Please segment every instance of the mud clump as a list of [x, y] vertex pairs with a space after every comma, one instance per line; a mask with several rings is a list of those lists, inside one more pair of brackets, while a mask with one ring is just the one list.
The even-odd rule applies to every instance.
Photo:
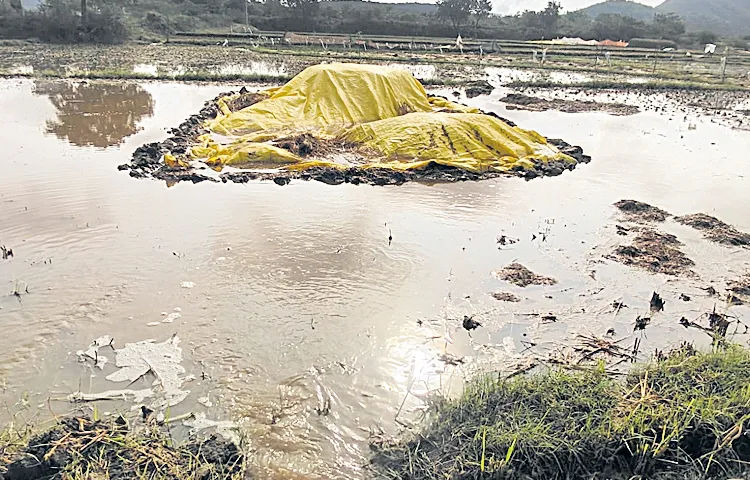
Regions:
[[569, 100], [557, 99], [546, 99], [533, 97], [518, 93], [511, 93], [500, 99], [500, 101], [506, 104], [506, 108], [513, 110], [522, 110], [538, 112], [550, 110], [555, 110], [567, 113], [575, 113], [597, 111], [602, 111], [614, 115], [622, 116], [633, 115], [639, 113], [639, 108], [635, 106], [618, 103], [604, 103], [592, 101]]
[[728, 287], [729, 291], [737, 295], [741, 295], [746, 297], [750, 297], [750, 274], [748, 274], [736, 280], [728, 282]]
[[713, 242], [726, 245], [737, 246], [750, 247], [750, 234], [739, 231], [734, 227], [706, 214], [698, 213], [675, 218], [678, 223], [692, 227], [703, 232], [705, 238]]
[[8, 456], [9, 462], [0, 465], [0, 478], [7, 480], [22, 480], [52, 478], [108, 478], [114, 480], [132, 479], [138, 471], [144, 477], [180, 480], [187, 478], [206, 480], [213, 478], [240, 479], [244, 471], [244, 457], [235, 445], [214, 435], [204, 440], [192, 440], [184, 446], [174, 446], [168, 435], [155, 425], [147, 426], [137, 431], [128, 429], [128, 422], [121, 417], [109, 423], [71, 416], [60, 419], [55, 427], [43, 433], [30, 438], [26, 446]]
[[494, 88], [490, 83], [485, 80], [479, 80], [477, 81], [472, 81], [468, 83], [465, 90], [467, 98], [474, 98], [478, 96], [491, 94]]
[[554, 285], [558, 282], [553, 278], [539, 275], [532, 272], [524, 266], [518, 263], [513, 263], [498, 271], [493, 272], [493, 275], [500, 280], [506, 281], [520, 287], [526, 287], [530, 285]]
[[678, 248], [683, 245], [674, 235], [662, 233], [651, 229], [645, 229], [640, 232], [631, 245], [620, 246], [616, 248], [612, 255], [608, 257], [625, 265], [638, 267], [653, 273], [661, 273], [674, 276], [691, 272], [690, 269], [695, 263]]
[[495, 292], [490, 295], [496, 300], [511, 303], [517, 303], [521, 301], [521, 298], [511, 293], [505, 292]]
[[663, 222], [671, 215], [667, 212], [661, 209], [639, 201], [633, 200], [620, 200], [613, 205], [624, 214], [626, 221], [641, 222]]

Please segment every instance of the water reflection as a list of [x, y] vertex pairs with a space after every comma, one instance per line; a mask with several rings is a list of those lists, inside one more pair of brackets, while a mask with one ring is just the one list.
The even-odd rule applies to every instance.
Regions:
[[76, 83], [53, 81], [36, 81], [34, 90], [37, 95], [47, 95], [57, 110], [57, 120], [48, 120], [45, 133], [52, 134], [77, 146], [91, 146], [103, 148], [121, 144], [125, 138], [134, 134], [140, 130], [138, 123], [145, 118], [153, 115], [154, 105], [151, 95], [137, 84], [113, 83], [108, 84], [81, 82]]

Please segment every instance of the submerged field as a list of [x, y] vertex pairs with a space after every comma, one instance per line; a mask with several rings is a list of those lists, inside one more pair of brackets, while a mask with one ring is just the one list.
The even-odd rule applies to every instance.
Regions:
[[[248, 473], [259, 478], [308, 479], [419, 478], [500, 476], [595, 472], [613, 456], [623, 472], [642, 474], [665, 468], [677, 476], [706, 471], [719, 477], [745, 460], [746, 352], [739, 348], [713, 352], [711, 332], [721, 331], [731, 343], [746, 343], [750, 264], [747, 175], [743, 151], [748, 142], [748, 98], [737, 75], [728, 91], [711, 86], [697, 90], [568, 88], [558, 83], [591, 81], [564, 72], [414, 61], [394, 63], [439, 80], [487, 79], [493, 92], [469, 98], [463, 85], [427, 86], [429, 92], [456, 100], [582, 147], [592, 161], [560, 176], [377, 186], [304, 182], [191, 183], [137, 179], [117, 170], [140, 145], [166, 140], [168, 132], [220, 93], [247, 86], [246, 74], [290, 75], [320, 58], [299, 50], [290, 55], [216, 46], [127, 46], [90, 49], [0, 47], [0, 70], [33, 66], [0, 82], [0, 117], [7, 160], [0, 181], [0, 324], [6, 336], [0, 358], [1, 424], [37, 425], [68, 416], [103, 420], [101, 426], [61, 432], [88, 444], [122, 414], [134, 426], [169, 424], [163, 455], [181, 459], [174, 468], [199, 465], [181, 446], [216, 430], [241, 434]], [[154, 81], [183, 64], [205, 72], [224, 64], [252, 68], [221, 84]], [[149, 79], [102, 80], [54, 77], [109, 70], [135, 72]], [[3, 429], [0, 458], [9, 459], [29, 438]], [[133, 344], [147, 357], [135, 370], [122, 370]], [[684, 349], [668, 359], [665, 354], [687, 341], [703, 354]], [[161, 357], [147, 345], [178, 345]], [[158, 393], [165, 383], [180, 391], [162, 399]], [[381, 467], [371, 465], [373, 445]], [[647, 365], [657, 350], [662, 361]], [[688, 381], [674, 384], [678, 370]], [[140, 450], [140, 439], [125, 444]]]

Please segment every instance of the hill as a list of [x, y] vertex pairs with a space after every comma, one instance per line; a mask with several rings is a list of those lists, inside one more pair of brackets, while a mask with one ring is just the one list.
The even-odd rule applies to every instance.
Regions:
[[633, 1], [625, 0], [610, 0], [579, 10], [584, 13], [594, 18], [602, 14], [617, 14], [632, 17], [640, 20], [647, 21], [652, 19], [655, 12], [654, 8]]
[[693, 30], [710, 30], [721, 36], [735, 35], [740, 36], [750, 35], [750, 0], [667, 0], [656, 8], [656, 11], [664, 13], [673, 12], [678, 14], [685, 19], [686, 24]]

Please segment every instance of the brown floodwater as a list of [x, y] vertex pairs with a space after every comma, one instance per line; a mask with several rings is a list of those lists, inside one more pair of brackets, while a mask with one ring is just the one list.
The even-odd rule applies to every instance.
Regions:
[[[630, 269], [605, 258], [619, 241], [630, 241], [615, 234], [616, 214], [611, 203], [626, 197], [641, 200], [678, 214], [704, 212], [750, 231], [747, 151], [750, 133], [715, 124], [710, 118], [649, 112], [622, 118], [605, 114], [507, 111], [498, 101], [503, 91], [468, 101], [545, 134], [582, 146], [594, 161], [562, 176], [528, 181], [512, 177], [472, 183], [378, 187], [296, 182], [282, 188], [272, 183], [174, 185], [134, 179], [116, 169], [141, 144], [166, 138], [167, 131], [229, 86], [139, 82], [79, 83], [3, 79], [0, 83], [0, 139], [4, 152], [0, 174], [0, 244], [14, 249], [15, 257], [0, 261], [0, 381], [1, 421], [71, 411], [65, 396], [74, 391], [94, 392], [124, 387], [104, 380], [106, 373], [78, 361], [75, 352], [103, 334], [114, 336], [116, 346], [151, 338], [162, 341], [176, 333], [182, 341], [185, 369], [198, 379], [186, 385], [192, 394], [170, 413], [205, 412], [209, 418], [235, 420], [249, 440], [259, 478], [367, 479], [368, 435], [382, 431], [389, 435], [419, 419], [426, 394], [438, 389], [451, 395], [468, 375], [492, 368], [509, 368], [529, 352], [545, 355], [573, 342], [577, 333], [603, 335], [612, 327], [625, 346], [642, 337], [641, 356], [689, 340], [706, 343], [703, 335], [679, 326], [680, 316], [696, 319], [721, 301], [708, 297], [700, 287], [717, 287], [749, 270], [749, 251], [707, 243], [697, 231], [669, 222], [660, 227], [685, 242], [684, 252], [696, 262], [695, 277], [677, 279]], [[496, 279], [491, 272], [516, 261], [543, 275], [556, 277], [558, 285], [520, 289]], [[645, 332], [632, 333], [635, 316], [646, 313], [654, 289], [668, 301]], [[461, 326], [462, 316], [473, 314], [483, 325], [469, 336]], [[521, 303], [500, 303], [490, 296], [498, 290], [521, 295]], [[440, 359], [443, 353], [464, 358], [464, 364], [450, 365]], [[504, 234], [520, 242], [499, 248], [495, 238]], [[99, 401], [100, 413], [130, 407]], [[610, 303], [622, 299], [630, 307], [615, 314]], [[544, 324], [538, 314], [554, 313], [559, 321]], [[181, 313], [173, 323], [161, 323], [167, 313]], [[747, 307], [731, 307], [736, 316], [747, 315]], [[677, 300], [682, 292], [692, 297], [690, 303]], [[538, 346], [524, 352], [529, 340]]]

